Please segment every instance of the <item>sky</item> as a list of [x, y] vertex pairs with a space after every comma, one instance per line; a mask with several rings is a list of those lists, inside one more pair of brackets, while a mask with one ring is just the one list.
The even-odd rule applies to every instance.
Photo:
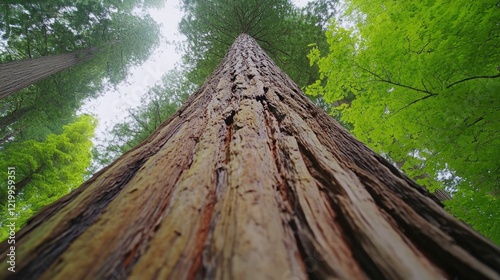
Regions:
[[[152, 9], [148, 11], [151, 17], [161, 25], [161, 33], [163, 37], [160, 44], [147, 61], [141, 65], [133, 68], [129, 70], [129, 75], [125, 81], [121, 83], [115, 88], [107, 88], [98, 98], [89, 100], [83, 105], [79, 112], [95, 115], [99, 119], [94, 140], [95, 144], [104, 143], [111, 140], [109, 136], [109, 132], [116, 123], [123, 121], [128, 114], [127, 110], [135, 107], [139, 105], [142, 97], [148, 90], [148, 89], [156, 84], [161, 82], [161, 77], [168, 71], [174, 68], [181, 63], [182, 52], [177, 51], [174, 43], [184, 40], [184, 36], [180, 34], [177, 28], [182, 16], [179, 0], [166, 0], [165, 6], [160, 9]], [[305, 6], [309, 0], [291, 0], [295, 5], [301, 7]]]

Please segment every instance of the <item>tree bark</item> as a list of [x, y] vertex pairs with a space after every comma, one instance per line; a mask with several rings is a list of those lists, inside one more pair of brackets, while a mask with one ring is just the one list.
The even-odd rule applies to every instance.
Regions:
[[438, 200], [442, 202], [448, 200], [452, 199], [451, 195], [446, 191], [441, 189], [437, 189], [433, 194]]
[[132, 279], [370, 279], [500, 279], [500, 249], [483, 237], [449, 215], [434, 197], [352, 136], [330, 117], [313, 104], [300, 90], [269, 58], [251, 37], [243, 33], [236, 40], [221, 64], [205, 84], [190, 97], [177, 113], [169, 118], [145, 141], [96, 174], [79, 188], [40, 212], [16, 236], [16, 274], [8, 274], [6, 258], [8, 243], [1, 243], [0, 277], [14, 279], [120, 279], [128, 277]]
[[26, 59], [4, 63], [0, 63], [0, 99], [4, 98], [18, 91], [46, 78], [67, 68], [71, 67], [91, 57], [97, 50], [97, 49], [93, 47], [68, 53], [47, 56], [31, 59]]

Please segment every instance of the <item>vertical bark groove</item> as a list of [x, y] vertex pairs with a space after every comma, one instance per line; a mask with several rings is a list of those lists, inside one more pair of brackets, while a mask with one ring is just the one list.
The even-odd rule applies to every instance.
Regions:
[[9, 245], [1, 243], [0, 277], [10, 279], [124, 279], [458, 279], [500, 279], [500, 249], [445, 212], [431, 195], [353, 137], [331, 118], [310, 102], [300, 90], [269, 58], [251, 37], [243, 33], [236, 40], [222, 62], [205, 84], [192, 95], [184, 105], [144, 142], [95, 175], [78, 189], [42, 211], [18, 234], [17, 274], [7, 274], [5, 257]]

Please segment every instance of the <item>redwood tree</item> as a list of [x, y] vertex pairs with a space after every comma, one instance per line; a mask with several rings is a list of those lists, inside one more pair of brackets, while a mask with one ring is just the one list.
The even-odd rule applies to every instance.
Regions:
[[3, 63], [0, 64], [0, 99], [4, 98], [20, 90], [63, 70], [76, 65], [89, 58], [97, 51], [96, 47], [89, 48], [72, 52], [54, 55], [50, 55], [36, 58], [31, 58], [15, 61]]
[[8, 272], [6, 258], [10, 245], [5, 242], [1, 245], [1, 278], [20, 279], [34, 278], [51, 279], [119, 279], [129, 277], [133, 279], [366, 279], [500, 279], [500, 249], [446, 212], [434, 197], [352, 136], [330, 117], [309, 101], [296, 85], [275, 65], [250, 36], [243, 34], [238, 37], [221, 64], [206, 83], [188, 99], [178, 112], [168, 119], [148, 139], [99, 172], [77, 189], [40, 212], [16, 236], [16, 274]]

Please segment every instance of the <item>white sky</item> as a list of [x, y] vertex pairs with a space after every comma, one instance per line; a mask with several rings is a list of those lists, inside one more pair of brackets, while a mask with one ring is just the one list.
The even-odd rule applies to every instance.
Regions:
[[[127, 115], [127, 109], [132, 108], [140, 104], [141, 97], [148, 91], [148, 88], [161, 81], [161, 77], [168, 71], [174, 68], [176, 64], [180, 62], [182, 54], [175, 49], [175, 45], [171, 43], [182, 41], [184, 38], [177, 29], [183, 14], [180, 10], [180, 5], [179, 0], [166, 0], [165, 6], [161, 9], [150, 10], [149, 13], [154, 20], [161, 24], [161, 31], [163, 38], [159, 46], [145, 63], [129, 70], [129, 77], [115, 88], [107, 88], [105, 93], [101, 96], [86, 102], [80, 110], [80, 113], [87, 113], [95, 115], [99, 121], [96, 131], [96, 138], [93, 143], [111, 141], [107, 136], [113, 125], [123, 120]], [[309, 0], [291, 0], [295, 5], [301, 7], [305, 6]]]
[[88, 113], [96, 115], [99, 120], [98, 126], [96, 130], [96, 137], [102, 139], [113, 126], [116, 123], [122, 121], [127, 114], [126, 109], [139, 105], [142, 96], [147, 92], [148, 88], [161, 81], [161, 77], [169, 70], [174, 68], [176, 63], [180, 62], [182, 54], [176, 51], [173, 42], [183, 40], [183, 36], [178, 32], [177, 27], [182, 15], [179, 6], [178, 0], [168, 0], [163, 9], [151, 10], [150, 13], [154, 20], [161, 24], [161, 32], [163, 37], [159, 46], [152, 54], [149, 59], [139, 66], [129, 70], [129, 77], [115, 88], [107, 88], [105, 93], [101, 96], [86, 103], [80, 110], [81, 113]]

